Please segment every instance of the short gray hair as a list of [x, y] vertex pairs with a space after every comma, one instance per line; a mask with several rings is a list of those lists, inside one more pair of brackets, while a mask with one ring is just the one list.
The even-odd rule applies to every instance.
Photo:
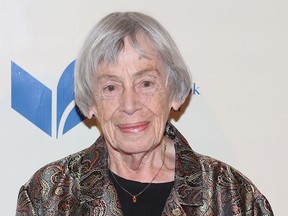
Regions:
[[176, 45], [168, 32], [158, 21], [151, 17], [138, 12], [116, 12], [108, 15], [99, 21], [92, 30], [85, 42], [79, 56], [76, 61], [75, 74], [75, 100], [78, 107], [85, 116], [88, 116], [89, 110], [94, 103], [93, 94], [93, 89], [92, 80], [97, 71], [98, 66], [102, 63], [115, 63], [116, 60], [123, 47], [124, 38], [128, 36], [132, 44], [132, 45], [139, 54], [146, 55], [142, 51], [137, 41], [137, 35], [141, 33], [145, 35], [151, 41], [162, 58], [166, 69], [167, 82], [172, 92], [172, 100], [183, 103], [190, 92], [191, 86], [191, 78], [187, 67]]

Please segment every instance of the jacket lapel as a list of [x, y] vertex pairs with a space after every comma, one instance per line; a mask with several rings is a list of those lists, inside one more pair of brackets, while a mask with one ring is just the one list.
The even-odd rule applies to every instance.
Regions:
[[104, 216], [112, 215], [119, 216], [123, 215], [120, 207], [120, 203], [118, 199], [116, 190], [114, 186], [109, 177], [108, 162], [108, 154], [104, 137], [100, 136], [94, 145], [91, 146], [82, 157], [80, 172], [79, 185], [80, 190], [79, 197], [81, 201], [81, 205], [86, 207], [90, 209], [91, 215]]
[[186, 215], [189, 211], [188, 215], [191, 215], [192, 208], [203, 205], [203, 179], [201, 166], [197, 155], [191, 148], [186, 140], [176, 128], [169, 122], [168, 122], [166, 126], [165, 136], [166, 136], [174, 141], [176, 158], [175, 161], [175, 181], [174, 186], [168, 199], [162, 215]]

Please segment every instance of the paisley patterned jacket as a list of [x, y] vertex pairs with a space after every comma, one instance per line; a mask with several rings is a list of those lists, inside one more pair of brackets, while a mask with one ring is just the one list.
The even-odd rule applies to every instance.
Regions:
[[[100, 136], [94, 145], [80, 152], [45, 166], [35, 173], [28, 183], [21, 187], [18, 198], [17, 209], [16, 215], [55, 215], [60, 216], [64, 215], [91, 216], [109, 216], [107, 215], [119, 216], [123, 215], [116, 191], [109, 176], [107, 160], [108, 155], [105, 141], [103, 136]], [[227, 165], [212, 158], [195, 153], [184, 138], [171, 123], [167, 123], [165, 135], [174, 141], [176, 153], [176, 164], [174, 185], [165, 205], [162, 216], [182, 215], [180, 216], [205, 215], [209, 216], [216, 215], [226, 216], [239, 215], [262, 215], [273, 215], [271, 208], [267, 200], [256, 188], [250, 181], [239, 172]]]

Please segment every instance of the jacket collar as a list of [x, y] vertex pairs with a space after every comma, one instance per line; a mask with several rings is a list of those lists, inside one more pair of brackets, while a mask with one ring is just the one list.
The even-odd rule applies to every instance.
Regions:
[[174, 141], [176, 157], [175, 164], [175, 186], [176, 194], [178, 198], [180, 204], [185, 205], [199, 206], [203, 204], [203, 181], [202, 170], [198, 155], [193, 151], [187, 141], [177, 129], [169, 122], [168, 122], [166, 126], [165, 135], [166, 136]]
[[109, 193], [108, 188], [111, 188], [112, 182], [110, 181], [108, 169], [108, 153], [105, 140], [102, 134], [96, 141], [93, 145], [86, 149], [82, 152], [83, 154], [78, 155], [78, 162], [74, 164], [75, 168], [75, 172], [78, 176], [76, 181], [78, 185], [78, 190], [77, 197], [81, 200], [82, 204], [87, 203], [93, 202], [93, 200], [99, 199], [107, 199], [104, 197], [110, 197], [105, 193]]

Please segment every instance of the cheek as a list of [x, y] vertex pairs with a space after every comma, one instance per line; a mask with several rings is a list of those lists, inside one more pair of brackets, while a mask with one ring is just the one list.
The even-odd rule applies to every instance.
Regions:
[[169, 100], [166, 94], [154, 94], [156, 95], [151, 95], [148, 97], [144, 97], [141, 103], [155, 115], [158, 116], [167, 116], [170, 111], [170, 105]]
[[108, 121], [112, 118], [113, 114], [115, 113], [119, 106], [119, 100], [115, 99], [103, 100], [98, 100], [96, 104], [97, 104], [96, 108], [97, 112], [97, 117], [100, 122], [100, 123], [104, 123]]
[[[160, 91], [162, 92], [157, 92], [153, 94], [148, 95], [138, 94], [135, 99], [135, 103], [139, 103], [136, 105], [141, 107], [140, 116], [142, 112], [142, 114], [147, 115], [147, 111], [160, 118], [167, 118], [170, 112], [171, 105], [169, 97], [165, 91]], [[115, 98], [107, 99], [98, 99], [96, 102], [97, 117], [100, 122], [104, 124], [111, 120], [116, 112], [120, 109], [121, 109], [121, 104], [122, 98], [120, 97], [113, 97]]]

